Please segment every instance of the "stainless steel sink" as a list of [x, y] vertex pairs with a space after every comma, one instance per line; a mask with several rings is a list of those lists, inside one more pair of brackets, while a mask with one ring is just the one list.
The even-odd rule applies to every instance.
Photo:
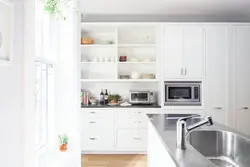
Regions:
[[233, 133], [225, 131], [215, 131], [200, 130], [198, 131], [194, 131], [190, 133], [187, 137], [188, 142], [198, 151], [204, 156], [206, 157], [214, 163], [222, 167], [250, 167], [250, 140]]

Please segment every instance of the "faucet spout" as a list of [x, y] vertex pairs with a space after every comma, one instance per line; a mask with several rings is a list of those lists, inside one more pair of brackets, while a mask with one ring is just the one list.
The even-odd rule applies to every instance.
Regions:
[[194, 124], [187, 127], [186, 122], [188, 119], [193, 118], [198, 116], [199, 115], [194, 115], [192, 116], [181, 118], [177, 121], [177, 148], [185, 150], [186, 148], [186, 141], [185, 139], [187, 134], [193, 130], [197, 128], [205, 125], [209, 126], [213, 125], [213, 122], [212, 117], [208, 116], [204, 117], [204, 120], [203, 120], [199, 122]]

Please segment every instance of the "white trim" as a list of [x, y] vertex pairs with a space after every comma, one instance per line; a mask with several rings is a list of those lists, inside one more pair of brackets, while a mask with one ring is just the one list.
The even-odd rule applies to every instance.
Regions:
[[49, 60], [45, 58], [40, 57], [36, 57], [35, 60], [36, 61], [47, 64], [52, 65], [54, 64], [54, 62]]
[[158, 82], [158, 80], [156, 79], [82, 79], [79, 81], [84, 82]]
[[14, 21], [14, 3], [12, 1], [8, 0], [0, 0], [0, 2], [2, 2], [7, 5], [11, 8], [11, 16], [12, 14], [11, 22], [12, 26], [11, 27], [11, 35], [10, 39], [11, 37], [10, 46], [10, 54], [8, 58], [7, 59], [9, 60], [0, 60], [0, 66], [2, 65], [6, 66], [7, 65], [11, 65], [12, 63], [14, 48], [14, 26], [15, 28]]

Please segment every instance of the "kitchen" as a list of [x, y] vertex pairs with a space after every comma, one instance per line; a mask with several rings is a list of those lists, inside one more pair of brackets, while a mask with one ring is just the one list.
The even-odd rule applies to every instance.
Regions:
[[[55, 19], [55, 13], [44, 6], [45, 1], [11, 0], [0, 0], [0, 13], [3, 12], [2, 7], [6, 5], [12, 9], [5, 14], [0, 15], [0, 20], [6, 24], [0, 24], [0, 98], [2, 102], [0, 108], [0, 120], [2, 137], [0, 141], [2, 145], [0, 166], [13, 167], [60, 167], [64, 166], [109, 167], [119, 166], [126, 167], [166, 167], [216, 167], [220, 166], [249, 167], [250, 134], [249, 127], [250, 88], [249, 63], [250, 24], [249, 13], [250, 3], [245, 1], [198, 1], [132, 0], [123, 1], [115, 0], [107, 0], [75, 1], [77, 10]], [[14, 39], [6, 42], [6, 34], [1, 31], [12, 32]], [[13, 18], [13, 29], [6, 26], [12, 23], [6, 14]]]
[[[249, 23], [138, 23], [82, 22], [80, 35], [81, 39], [91, 39], [91, 44], [80, 43], [81, 55], [80, 60], [80, 77], [81, 87], [89, 96], [93, 96], [95, 102], [100, 96], [100, 89], [107, 90], [108, 94], [119, 94], [124, 98], [119, 104], [93, 105], [86, 103], [81, 107], [82, 146], [81, 144], [83, 157], [89, 154], [118, 154], [147, 154], [149, 166], [155, 166], [157, 161], [164, 162], [164, 155], [156, 157], [148, 152], [151, 146], [154, 154], [161, 155], [153, 149], [156, 145], [149, 143], [151, 136], [164, 135], [156, 132], [158, 124], [164, 127], [163, 117], [157, 115], [167, 114], [168, 118], [175, 114], [175, 119], [196, 114], [202, 117], [208, 115], [212, 117], [213, 121], [227, 126], [246, 136], [250, 135], [248, 128], [249, 108], [249, 90], [248, 84], [249, 80], [246, 74], [249, 69], [246, 63], [249, 59], [247, 55], [249, 51], [247, 44], [250, 37], [250, 28]], [[165, 165], [174, 162], [173, 166], [182, 166], [176, 159], [170, 156]], [[155, 78], [145, 79], [140, 76], [146, 73], [153, 73]], [[152, 124], [148, 122], [148, 115], [155, 114], [156, 123], [153, 117]], [[152, 108], [150, 92], [156, 100]], [[143, 97], [142, 93], [148, 94], [147, 98], [138, 101], [139, 97]], [[137, 97], [137, 104], [133, 104], [133, 97]], [[110, 61], [106, 61], [106, 55], [111, 55]], [[152, 61], [143, 61], [147, 55]], [[220, 162], [227, 162], [229, 161], [219, 158]], [[102, 61], [96, 61], [96, 56]], [[98, 73], [100, 78], [93, 75]], [[165, 147], [163, 142], [160, 147]], [[128, 60], [122, 60], [123, 56]], [[159, 140], [154, 138], [153, 142]], [[99, 73], [94, 70], [99, 69]], [[122, 75], [126, 76], [125, 80]]]

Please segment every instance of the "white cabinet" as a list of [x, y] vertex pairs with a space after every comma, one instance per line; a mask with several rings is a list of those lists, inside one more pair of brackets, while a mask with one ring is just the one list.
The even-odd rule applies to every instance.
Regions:
[[206, 114], [211, 116], [214, 120], [223, 124], [226, 124], [227, 98], [227, 83], [228, 85], [227, 78], [227, 65], [228, 53], [230, 52], [229, 47], [229, 41], [228, 26], [218, 26], [214, 25], [212, 26], [208, 26], [205, 31], [206, 33], [206, 90]]
[[169, 154], [165, 146], [162, 142], [162, 141], [151, 123], [149, 121], [148, 130], [148, 148], [147, 153], [148, 167], [176, 167], [176, 166], [173, 160]]
[[114, 110], [110, 109], [83, 109], [81, 113], [81, 150], [84, 151], [101, 151], [114, 150], [115, 146], [115, 142], [114, 137], [115, 139], [114, 132]]
[[118, 152], [135, 153], [142, 153], [146, 152], [147, 144], [147, 131], [148, 119], [145, 113], [153, 113], [160, 109], [128, 108], [117, 108], [115, 109], [82, 109], [81, 116], [81, 149], [83, 152], [94, 153], [109, 152], [114, 153]]
[[250, 82], [250, 64], [249, 66], [250, 58], [250, 26], [235, 26], [234, 29], [234, 45], [233, 49], [234, 57], [232, 64], [235, 63], [235, 68], [233, 78], [235, 90], [235, 94], [234, 99], [235, 103], [234, 110], [235, 110], [236, 124], [237, 129], [243, 133], [250, 135], [250, 120], [249, 122], [250, 114], [250, 86], [249, 88]]
[[204, 76], [204, 31], [203, 27], [199, 26], [187, 26], [183, 28], [183, 65], [184, 71], [183, 69], [183, 74], [185, 78], [203, 78]]
[[163, 66], [164, 78], [179, 78], [183, 76], [183, 52], [182, 45], [183, 41], [182, 34], [182, 28], [179, 26], [167, 26], [164, 28], [163, 43], [162, 45], [163, 49], [163, 55], [162, 53], [163, 59]]
[[168, 25], [164, 27], [163, 44], [162, 43], [163, 51], [163, 63], [164, 79], [178, 79], [182, 78], [191, 79], [202, 79], [204, 76], [204, 29], [202, 26], [180, 25], [171, 26], [173, 25]]
[[137, 150], [146, 151], [147, 143], [147, 130], [139, 130], [135, 129], [137, 130], [118, 130], [117, 135], [117, 147], [118, 149], [129, 150]]

